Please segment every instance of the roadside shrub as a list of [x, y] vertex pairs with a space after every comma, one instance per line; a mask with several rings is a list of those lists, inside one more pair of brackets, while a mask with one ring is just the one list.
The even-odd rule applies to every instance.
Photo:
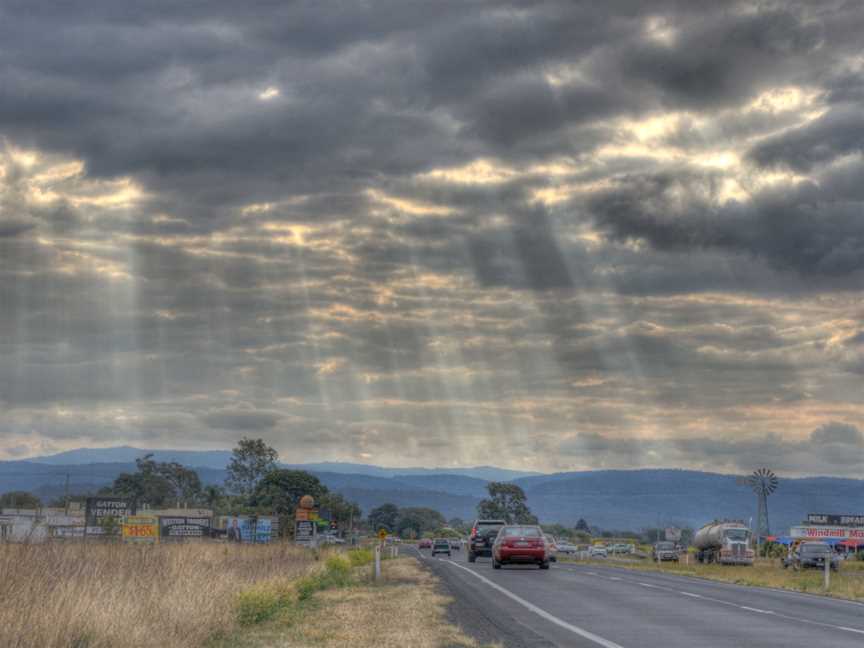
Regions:
[[363, 549], [358, 548], [349, 550], [346, 554], [352, 566], [357, 567], [367, 565], [372, 563], [374, 559], [373, 551], [367, 548]]
[[263, 584], [243, 591], [238, 595], [237, 604], [237, 618], [240, 625], [246, 626], [262, 622], [273, 618], [279, 611], [292, 603], [291, 592], [289, 588], [283, 584]]
[[335, 555], [328, 558], [325, 564], [326, 570], [326, 574], [329, 586], [340, 587], [348, 585], [351, 579], [352, 563], [345, 555]]

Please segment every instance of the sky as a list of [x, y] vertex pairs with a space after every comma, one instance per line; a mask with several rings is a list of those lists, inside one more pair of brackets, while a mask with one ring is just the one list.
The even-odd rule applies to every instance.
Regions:
[[659, 467], [745, 472], [766, 464], [782, 475], [859, 476], [864, 468], [864, 59], [864, 6], [859, 2], [547, 1], [192, 2], [93, 0], [52, 3], [0, 0], [0, 458], [17, 459], [79, 447], [230, 448], [241, 436], [264, 438], [290, 463], [336, 459], [394, 466], [497, 466], [542, 471]]

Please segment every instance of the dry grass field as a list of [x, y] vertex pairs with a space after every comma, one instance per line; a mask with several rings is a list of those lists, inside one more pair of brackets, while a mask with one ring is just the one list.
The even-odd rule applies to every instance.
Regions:
[[233, 632], [237, 626], [237, 603], [240, 592], [258, 583], [275, 580], [293, 580], [306, 574], [314, 563], [310, 552], [285, 544], [250, 546], [202, 543], [145, 545], [91, 544], [0, 545], [0, 646], [7, 648], [94, 648], [135, 647], [184, 648], [202, 645], [211, 636]]
[[215, 644], [213, 648], [341, 648], [348, 645], [354, 648], [433, 648], [480, 648], [480, 644], [464, 634], [446, 619], [446, 606], [451, 600], [437, 590], [438, 582], [432, 574], [421, 568], [415, 558], [401, 558], [383, 563], [384, 577], [382, 583], [372, 584], [361, 579], [350, 586], [320, 591], [300, 607], [287, 607], [270, 622], [239, 631]]

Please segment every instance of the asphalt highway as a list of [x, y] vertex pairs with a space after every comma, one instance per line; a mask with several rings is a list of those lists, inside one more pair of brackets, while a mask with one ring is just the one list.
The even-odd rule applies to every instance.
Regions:
[[458, 624], [482, 641], [497, 641], [510, 648], [568, 647], [641, 648], [789, 648], [797, 647], [856, 648], [864, 647], [864, 604], [791, 592], [741, 586], [685, 577], [569, 563], [552, 564], [550, 571], [541, 571], [532, 566], [513, 566], [494, 571], [488, 557], [468, 564], [464, 551], [454, 552], [453, 557], [431, 557], [428, 550], [420, 552], [422, 562], [438, 576], [455, 601], [451, 614]]

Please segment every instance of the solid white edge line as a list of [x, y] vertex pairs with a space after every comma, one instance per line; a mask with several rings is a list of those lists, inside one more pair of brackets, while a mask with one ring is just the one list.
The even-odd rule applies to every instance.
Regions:
[[565, 621], [557, 617], [513, 593], [505, 588], [470, 569], [454, 562], [449, 562], [454, 566], [467, 572], [501, 593], [548, 621], [568, 630], [605, 648], [624, 648], [620, 645]]

